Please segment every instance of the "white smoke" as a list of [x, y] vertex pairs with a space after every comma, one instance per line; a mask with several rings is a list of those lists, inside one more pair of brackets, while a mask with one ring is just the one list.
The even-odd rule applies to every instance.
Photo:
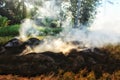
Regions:
[[90, 29], [94, 36], [95, 37], [96, 36], [100, 38], [101, 42], [103, 42], [103, 44], [105, 43], [109, 44], [108, 43], [114, 44], [115, 43], [119, 43], [120, 41], [120, 30], [119, 32], [120, 28], [120, 22], [119, 24], [120, 20], [120, 19], [117, 18], [117, 17], [110, 15], [112, 16], [96, 19], [96, 20], [93, 24]]
[[[58, 6], [56, 5], [55, 4], [55, 0], [50, 0], [52, 1], [44, 1], [42, 5], [42, 7], [39, 7], [38, 5], [38, 10], [37, 17], [46, 17], [57, 18], [59, 14], [59, 10], [60, 11]], [[56, 6], [56, 7], [55, 8], [55, 6]]]
[[[95, 19], [93, 24], [91, 25], [90, 30], [94, 36], [93, 40], [94, 39], [95, 39], [97, 36], [98, 40], [96, 40], [99, 45], [103, 46], [107, 44], [119, 44], [120, 42], [120, 25], [119, 21], [120, 23], [120, 17], [119, 19], [120, 15], [119, 16], [120, 12], [120, 9], [119, 11], [120, 6], [117, 5], [119, 4], [110, 4], [106, 2], [105, 1], [102, 5], [102, 7], [98, 8], [98, 12], [100, 12], [96, 15], [96, 19]], [[102, 0], [104, 1], [106, 0]], [[114, 0], [113, 2], [115, 2]]]
[[19, 31], [20, 35], [19, 38], [23, 41], [27, 40], [28, 38], [28, 37], [32, 36], [30, 37], [35, 37], [39, 35], [39, 31], [37, 30], [37, 26], [35, 24], [33, 20], [29, 19], [25, 19], [23, 23], [22, 22], [21, 27]]
[[[44, 39], [44, 43], [37, 46], [33, 49], [35, 53], [36, 52], [42, 52], [49, 51], [58, 52], [62, 52], [66, 54], [67, 53], [72, 49], [82, 50], [83, 49], [97, 47], [103, 47], [104, 45], [113, 44], [113, 45], [116, 44], [120, 43], [120, 24], [120, 20], [118, 16], [108, 15], [103, 15], [101, 16], [98, 14], [94, 22], [90, 27], [86, 29], [72, 28], [71, 21], [71, 13], [67, 11], [67, 19], [62, 22], [64, 29], [61, 33], [56, 36], [52, 37], [51, 37]], [[59, 16], [58, 16], [60, 8], [54, 4], [56, 3], [54, 2], [47, 1], [49, 2], [45, 2], [43, 7], [41, 8], [40, 6], [39, 10], [40, 14], [38, 17], [40, 16], [44, 17], [45, 16], [56, 18], [56, 17], [59, 18]], [[28, 20], [24, 23], [23, 24], [24, 28], [21, 29], [21, 36], [26, 35], [26, 32], [30, 30], [29, 29], [27, 26], [31, 27], [32, 26], [33, 28], [33, 22]], [[33, 33], [31, 34], [37, 34], [35, 33], [37, 32]], [[54, 1], [56, 0], [51, 0]]]

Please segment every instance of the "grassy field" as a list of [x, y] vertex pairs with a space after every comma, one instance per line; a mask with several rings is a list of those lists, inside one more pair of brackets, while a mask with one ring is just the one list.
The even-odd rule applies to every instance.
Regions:
[[50, 74], [48, 75], [42, 75], [34, 77], [22, 77], [15, 75], [0, 75], [0, 80], [120, 80], [120, 71], [117, 71], [112, 74], [106, 73], [106, 72], [102, 74], [102, 76], [100, 78], [96, 79], [96, 77], [93, 71], [89, 72], [89, 73], [85, 70], [81, 70], [80, 72], [76, 74], [71, 72], [66, 72], [62, 74], [61, 72], [59, 75]]

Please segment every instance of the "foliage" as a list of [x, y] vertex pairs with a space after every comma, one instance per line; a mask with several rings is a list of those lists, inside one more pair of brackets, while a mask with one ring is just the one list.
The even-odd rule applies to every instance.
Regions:
[[15, 36], [19, 35], [19, 32], [18, 31], [20, 27], [20, 25], [10, 25], [12, 26], [2, 27], [0, 29], [0, 36]]
[[[42, 5], [42, 1], [41, 0], [33, 1], [29, 2], [29, 3], [29, 4], [33, 4], [34, 7], [28, 10], [27, 7], [27, 5], [25, 5], [25, 0], [9, 0], [11, 1], [7, 0], [0, 0], [0, 15], [5, 16], [9, 19], [11, 24], [13, 24], [20, 23], [22, 19], [26, 18], [27, 17], [31, 18], [35, 17], [36, 12], [38, 8], [37, 7], [37, 6], [41, 6]], [[79, 0], [81, 1], [80, 10], [79, 8], [80, 13], [78, 17], [79, 19], [79, 23], [83, 24], [84, 25], [88, 24], [89, 20], [90, 22], [92, 18], [93, 20], [95, 13], [96, 15], [96, 7], [98, 4], [100, 0]], [[77, 6], [78, 0], [70, 0], [71, 4], [70, 11], [72, 11], [73, 19], [73, 20], [75, 24], [75, 19], [77, 16], [78, 4]], [[63, 1], [67, 1], [69, 0], [65, 0]], [[28, 3], [28, 1], [26, 1], [27, 3]]]
[[[47, 17], [45, 17], [45, 18], [41, 20], [41, 26], [48, 27], [52, 27], [54, 26], [51, 26], [51, 24], [57, 22], [57, 20]], [[57, 23], [55, 24], [56, 26], [55, 27], [57, 27]], [[39, 21], [39, 23], [40, 23], [40, 22]]]
[[74, 24], [75, 22], [76, 24], [75, 19], [77, 16], [79, 20], [79, 22], [80, 24], [85, 25], [89, 25], [90, 22], [88, 21], [92, 21], [92, 19], [96, 16], [94, 16], [96, 13], [96, 8], [99, 3], [100, 0], [80, 0], [81, 2], [80, 3], [80, 7], [78, 10], [78, 0], [69, 0], [71, 1], [71, 5], [70, 9], [72, 12]]
[[[2, 27], [0, 29], [0, 36], [4, 36], [2, 37], [7, 36], [18, 36], [19, 35], [19, 31], [20, 25], [10, 25], [12, 26]], [[41, 36], [50, 35], [55, 35], [62, 31], [62, 28], [60, 27], [54, 28], [45, 27], [41, 28], [38, 28], [38, 29], [40, 33], [39, 35]]]
[[48, 28], [50, 27], [38, 30], [42, 33], [39, 35], [55, 35], [61, 32], [62, 30], [62, 28], [61, 27], [53, 28]]
[[6, 27], [8, 25], [9, 21], [7, 17], [0, 16], [0, 27]]
[[18, 1], [20, 0], [0, 0], [1, 5], [0, 3], [1, 7], [0, 5], [0, 15], [7, 17], [10, 21], [10, 24], [13, 24], [20, 23], [21, 20], [25, 18], [27, 14], [26, 7], [24, 1], [25, 0]]
[[[38, 4], [40, 6], [42, 4], [41, 0], [37, 0], [33, 1], [34, 0], [29, 1], [25, 0], [0, 0], [0, 15], [7, 17], [10, 21], [10, 24], [13, 24], [11, 25], [21, 23], [21, 19], [22, 20], [26, 18], [31, 18], [35, 17], [36, 12], [38, 8], [37, 9]], [[33, 5], [33, 7], [28, 6], [30, 5]], [[30, 4], [25, 4], [28, 3]]]

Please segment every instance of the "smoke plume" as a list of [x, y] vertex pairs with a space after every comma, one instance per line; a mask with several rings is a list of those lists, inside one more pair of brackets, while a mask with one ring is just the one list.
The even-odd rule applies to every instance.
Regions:
[[[43, 43], [35, 47], [34, 47], [33, 51], [36, 52], [52, 51], [53, 52], [62, 52], [66, 54], [67, 53], [72, 49], [82, 50], [87, 48], [102, 47], [109, 44], [119, 44], [120, 42], [120, 22], [119, 24], [120, 20], [119, 17], [109, 15], [105, 16], [99, 16], [99, 13], [93, 23], [90, 27], [81, 29], [77, 28], [72, 28], [73, 25], [71, 25], [71, 13], [65, 9], [66, 10], [62, 10], [66, 16], [66, 18], [65, 20], [60, 23], [62, 23], [63, 31], [59, 34], [56, 36], [46, 37], [43, 41]], [[58, 6], [56, 5], [55, 0], [51, 0], [51, 1], [42, 2], [44, 3], [43, 6], [38, 9], [39, 14], [37, 14], [37, 17], [41, 18], [48, 17], [56, 19], [58, 19], [58, 21], [61, 21], [63, 18], [60, 16], [59, 15], [61, 9], [60, 5]], [[27, 19], [22, 25], [21, 29], [20, 30], [20, 35], [23, 39], [23, 37], [27, 37], [27, 35], [37, 36], [39, 33], [39, 32], [36, 27], [35, 29], [34, 21], [32, 20]], [[62, 6], [66, 6], [66, 4], [65, 3], [61, 3]], [[68, 4], [67, 2], [67, 8], [69, 5]], [[86, 26], [81, 26], [84, 27]]]

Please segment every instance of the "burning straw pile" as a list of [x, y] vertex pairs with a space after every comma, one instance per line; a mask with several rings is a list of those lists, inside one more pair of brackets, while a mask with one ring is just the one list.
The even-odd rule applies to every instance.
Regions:
[[4, 45], [0, 47], [1, 50], [0, 55], [0, 74], [11, 74], [23, 76], [35, 76], [43, 74], [48, 74], [53, 73], [57, 74], [61, 73], [59, 72], [60, 70], [64, 71], [62, 73], [67, 72], [80, 73], [78, 72], [84, 69], [88, 72], [94, 71], [96, 76], [96, 77], [100, 77], [105, 72], [112, 74], [115, 71], [120, 70], [120, 50], [120, 46], [111, 46], [111, 45], [101, 48], [89, 48], [79, 51], [75, 49], [71, 49], [67, 55], [66, 55], [61, 52], [57, 53], [48, 51], [38, 53], [34, 52], [29, 52], [26, 54], [22, 55], [20, 54], [26, 50], [28, 46], [31, 47], [31, 48], [39, 43], [44, 43], [40, 40], [35, 38], [31, 38], [25, 42], [21, 42], [21, 41], [17, 39], [13, 39], [9, 41]]
[[[119, 20], [117, 15], [117, 19], [114, 19], [115, 23], [117, 20], [118, 24], [114, 26], [111, 16], [109, 16], [109, 18], [102, 17], [102, 19], [96, 19], [94, 23], [91, 26], [93, 27], [89, 28], [85, 27], [85, 25], [79, 24], [73, 25], [71, 11], [69, 11], [70, 3], [68, 2], [64, 2], [60, 4], [62, 5], [58, 5], [54, 2], [58, 0], [42, 0], [44, 4], [41, 6], [35, 6], [38, 7], [38, 12], [34, 17], [34, 19], [25, 19], [22, 24], [20, 30], [20, 34], [19, 38], [16, 38], [9, 41], [5, 44], [1, 46], [0, 47], [0, 74], [11, 74], [23, 76], [30, 76], [28, 77], [44, 74], [46, 75], [52, 73], [60, 77], [66, 75], [67, 77], [73, 75], [69, 72], [79, 75], [78, 73], [82, 74], [83, 73], [82, 77], [93, 76], [90, 74], [91, 75], [87, 74], [92, 72], [96, 73], [94, 75], [96, 79], [100, 78], [102, 76], [107, 76], [105, 75], [107, 74], [103, 75], [104, 73], [113, 74], [117, 71], [120, 71], [120, 47], [119, 42], [120, 44]], [[42, 27], [49, 27], [47, 26], [57, 27], [57, 25], [63, 29], [59, 34], [45, 38], [45, 39], [41, 40], [34, 38], [26, 39], [29, 37], [33, 37], [40, 36], [42, 33], [38, 30]], [[76, 17], [76, 21], [78, 22], [79, 17]], [[72, 80], [68, 78], [67, 78], [64, 80]], [[61, 12], [61, 11], [62, 9], [62, 16], [60, 16]], [[108, 25], [105, 25], [106, 21]], [[73, 26], [77, 26], [74, 29]], [[117, 27], [114, 29], [113, 31], [113, 27]], [[120, 78], [116, 78], [119, 80]], [[80, 6], [80, 4], [77, 5]], [[79, 9], [78, 12], [79, 14]], [[105, 20], [108, 19], [110, 20]], [[84, 73], [85, 70], [85, 75]], [[80, 79], [75, 79], [78, 80]]]

